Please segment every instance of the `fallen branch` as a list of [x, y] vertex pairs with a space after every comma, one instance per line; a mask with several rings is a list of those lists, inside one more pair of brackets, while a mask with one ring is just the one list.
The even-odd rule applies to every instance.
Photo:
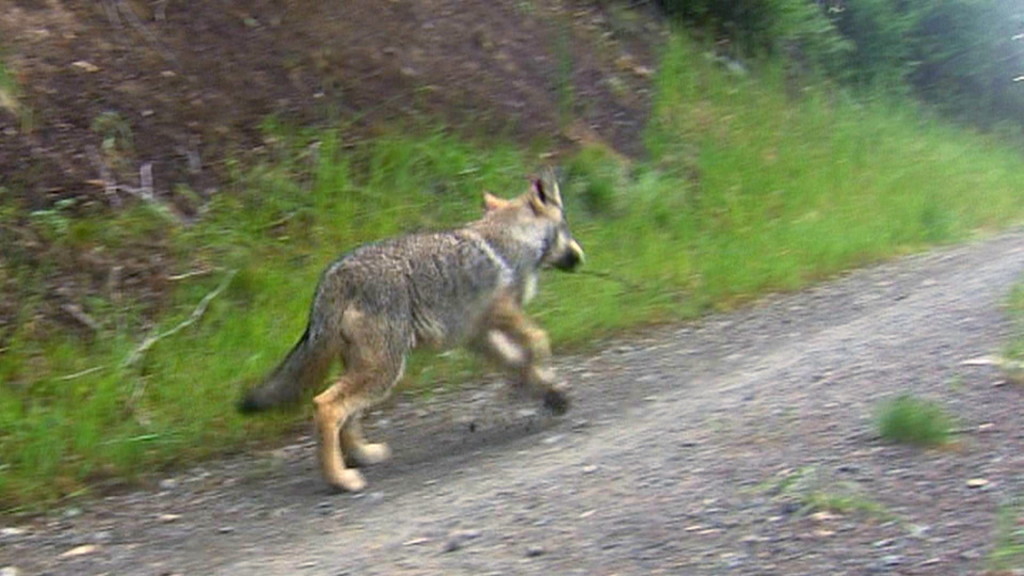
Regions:
[[217, 270], [215, 267], [210, 269], [200, 269], [175, 275], [170, 275], [165, 278], [169, 281], [180, 281], [211, 274]]
[[90, 368], [75, 373], [58, 377], [54, 380], [61, 381], [69, 381], [81, 377], [103, 370], [106, 366], [98, 366]]
[[99, 322], [86, 313], [78, 304], [61, 304], [61, 309], [74, 319], [97, 334], [102, 331], [102, 327]]
[[137, 364], [148, 351], [159, 341], [174, 335], [197, 322], [205, 313], [210, 303], [226, 289], [238, 271], [232, 269], [215, 289], [206, 295], [197, 305], [189, 317], [176, 326], [164, 332], [147, 337], [125, 360], [121, 365], [122, 368], [128, 368]]

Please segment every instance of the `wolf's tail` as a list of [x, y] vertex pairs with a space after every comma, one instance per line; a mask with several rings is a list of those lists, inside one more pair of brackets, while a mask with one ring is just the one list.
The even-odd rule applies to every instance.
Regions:
[[238, 404], [239, 411], [243, 413], [254, 413], [286, 404], [297, 402], [305, 389], [317, 386], [324, 380], [335, 356], [327, 338], [311, 336], [310, 326], [285, 358], [263, 382], [246, 393]]

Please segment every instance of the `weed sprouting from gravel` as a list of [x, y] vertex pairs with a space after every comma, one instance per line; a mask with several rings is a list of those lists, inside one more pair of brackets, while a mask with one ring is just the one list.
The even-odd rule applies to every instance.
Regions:
[[799, 515], [805, 516], [824, 513], [846, 516], [859, 514], [863, 516], [888, 520], [894, 519], [894, 515], [882, 504], [865, 495], [855, 483], [837, 481], [819, 467], [812, 465], [797, 469], [780, 471], [775, 478], [758, 486], [757, 490], [769, 493], [792, 509]]
[[1001, 507], [998, 516], [996, 542], [989, 557], [990, 569], [997, 573], [1016, 573], [1020, 570], [1024, 570], [1024, 500], [1018, 499]]
[[883, 439], [890, 442], [920, 446], [939, 446], [948, 443], [952, 427], [952, 418], [936, 403], [907, 394], [903, 394], [882, 404], [879, 409], [877, 418], [878, 432]]

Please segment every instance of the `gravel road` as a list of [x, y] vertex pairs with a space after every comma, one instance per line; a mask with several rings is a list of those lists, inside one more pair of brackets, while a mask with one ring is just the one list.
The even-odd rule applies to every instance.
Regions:
[[[424, 402], [401, 398], [367, 421], [367, 436], [391, 442], [394, 461], [367, 470], [368, 491], [358, 495], [329, 493], [317, 476], [311, 441], [306, 436], [283, 448], [222, 461], [163, 480], [158, 489], [109, 497], [0, 530], [1, 576], [37, 574], [353, 574], [780, 574], [980, 574], [986, 569], [999, 507], [1024, 495], [1024, 387], [1006, 383], [992, 366], [964, 365], [962, 361], [998, 352], [1010, 330], [1001, 306], [1012, 285], [1024, 274], [1024, 230], [912, 257], [850, 275], [797, 294], [769, 298], [756, 305], [689, 324], [661, 327], [599, 346], [592, 355], [560, 358], [558, 366], [573, 388], [574, 408], [563, 418], [551, 418], [526, 401], [511, 398], [494, 378]], [[956, 441], [951, 448], [925, 450], [887, 444], [878, 439], [872, 417], [879, 402], [904, 392], [937, 401], [958, 419]]]

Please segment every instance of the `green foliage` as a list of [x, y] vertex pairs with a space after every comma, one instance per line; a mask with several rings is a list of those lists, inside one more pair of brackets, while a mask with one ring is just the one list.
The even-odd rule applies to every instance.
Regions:
[[739, 49], [731, 56], [787, 54], [806, 60], [816, 59], [823, 62], [836, 57], [849, 48], [814, 2], [803, 0], [660, 0], [659, 3], [668, 14], [682, 21], [712, 30], [716, 36], [729, 38]]
[[621, 209], [624, 198], [621, 192], [629, 184], [624, 168], [617, 160], [612, 152], [602, 147], [592, 146], [583, 149], [569, 160], [565, 168], [565, 179], [572, 184], [568, 194], [592, 216], [612, 216], [617, 214], [617, 209]]
[[829, 13], [831, 20], [840, 32], [854, 47], [835, 63], [840, 66], [828, 71], [835, 77], [857, 87], [871, 89], [881, 87], [898, 90], [902, 89], [908, 72], [911, 50], [906, 40], [907, 36], [913, 25], [913, 19], [901, 9], [901, 5], [889, 0], [860, 0], [856, 2], [843, 3], [841, 10], [835, 10]]
[[952, 418], [936, 403], [907, 395], [901, 395], [883, 403], [879, 409], [877, 419], [879, 433], [883, 439], [891, 442], [909, 444], [920, 446], [939, 446], [947, 443], [952, 429]]
[[712, 31], [716, 39], [725, 38], [738, 48], [731, 57], [782, 53], [799, 71], [806, 64], [861, 92], [883, 90], [894, 93], [911, 91], [943, 112], [985, 127], [1012, 127], [1012, 132], [1019, 135], [1024, 121], [1024, 87], [1014, 79], [1024, 75], [1024, 43], [1020, 35], [1024, 25], [1024, 6], [1013, 0], [912, 0], [816, 0], [660, 0], [667, 12], [686, 22]]

